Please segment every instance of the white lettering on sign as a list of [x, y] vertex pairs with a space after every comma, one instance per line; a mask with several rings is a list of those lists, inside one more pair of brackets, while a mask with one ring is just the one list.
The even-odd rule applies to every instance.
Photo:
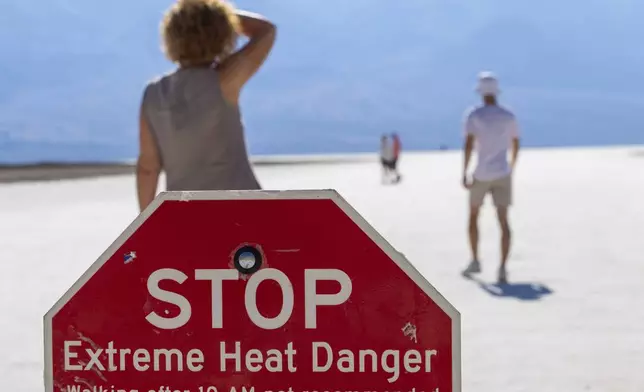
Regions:
[[[259, 372], [264, 366], [268, 372], [283, 372], [283, 358], [286, 357], [287, 361], [287, 370], [290, 372], [295, 372], [296, 368], [294, 364], [294, 357], [297, 351], [293, 349], [293, 343], [289, 342], [283, 352], [276, 349], [268, 349], [265, 354], [261, 351], [257, 349], [248, 350], [243, 357], [245, 366], [244, 369], [250, 372]], [[222, 341], [220, 344], [220, 371], [224, 372], [227, 371], [227, 361], [230, 360], [234, 361], [234, 368], [236, 372], [242, 371], [242, 363], [241, 342], [235, 341], [235, 350], [229, 354], [226, 350], [226, 342]]]
[[[343, 271], [336, 269], [311, 269], [305, 271], [305, 327], [308, 329], [315, 329], [317, 326], [316, 310], [318, 305], [339, 305], [345, 302], [350, 296], [352, 289], [352, 284], [348, 275]], [[316, 290], [317, 281], [323, 280], [332, 280], [340, 283], [340, 291], [336, 294], [318, 294]]]
[[[266, 330], [278, 329], [287, 323], [290, 318], [294, 307], [295, 299], [292, 283], [286, 274], [274, 268], [266, 268], [251, 275], [246, 285], [245, 292], [245, 307], [250, 320], [257, 326]], [[350, 297], [352, 289], [351, 278], [344, 272], [337, 269], [308, 269], [304, 271], [305, 277], [304, 292], [305, 328], [314, 330], [317, 326], [317, 307], [322, 306], [334, 306], [343, 304]], [[151, 296], [161, 301], [177, 306], [180, 314], [172, 317], [164, 317], [153, 311], [146, 316], [146, 320], [156, 327], [163, 329], [177, 329], [187, 324], [192, 314], [192, 309], [189, 300], [181, 294], [159, 288], [160, 281], [169, 280], [182, 284], [188, 279], [187, 275], [177, 269], [160, 269], [150, 275], [147, 282], [148, 291]], [[223, 307], [224, 299], [223, 280], [239, 280], [239, 271], [232, 269], [200, 269], [195, 271], [195, 280], [207, 280], [211, 282], [211, 308], [212, 328], [219, 329], [224, 327], [223, 316]], [[260, 284], [267, 280], [272, 280], [280, 286], [282, 293], [282, 306], [278, 315], [272, 318], [264, 317], [259, 311], [257, 304], [257, 291]], [[340, 291], [335, 294], [318, 294], [316, 289], [318, 281], [334, 281], [340, 284]]]
[[[192, 372], [198, 372], [203, 369], [204, 355], [200, 349], [192, 349], [185, 353], [178, 349], [166, 349], [162, 348], [150, 350], [140, 348], [135, 350], [128, 348], [115, 349], [113, 341], [108, 342], [107, 349], [97, 348], [87, 348], [77, 350], [73, 348], [84, 345], [82, 341], [64, 341], [64, 371], [91, 371], [95, 369], [101, 371], [125, 371], [131, 368], [143, 372], [150, 370], [157, 371], [182, 371], [186, 368]], [[82, 352], [90, 357], [89, 361], [80, 361], [78, 352]], [[107, 362], [102, 361], [103, 356], [107, 356]]]
[[186, 324], [191, 316], [191, 306], [189, 301], [184, 297], [179, 294], [161, 289], [159, 286], [160, 281], [165, 280], [171, 280], [180, 284], [189, 278], [183, 273], [175, 269], [160, 269], [150, 275], [147, 282], [147, 287], [150, 295], [159, 300], [175, 305], [180, 308], [180, 313], [176, 317], [170, 318], [164, 318], [152, 311], [146, 318], [150, 323], [161, 329], [176, 329]]
[[[287, 276], [282, 272], [276, 269], [264, 269], [255, 273], [248, 282], [245, 293], [245, 306], [252, 322], [261, 328], [268, 330], [276, 329], [282, 327], [288, 320], [292, 313], [294, 305], [294, 296], [292, 284]], [[268, 279], [276, 281], [279, 285], [282, 291], [282, 308], [277, 316], [273, 319], [269, 319], [261, 315], [257, 307], [256, 297], [259, 284]]]
[[299, 370], [316, 373], [322, 373], [338, 371], [342, 373], [364, 373], [369, 372], [386, 378], [389, 383], [394, 383], [406, 374], [422, 372], [429, 374], [432, 370], [432, 363], [438, 355], [438, 351], [429, 349], [420, 350], [412, 349], [387, 349], [380, 351], [369, 349], [350, 349], [334, 347], [326, 341], [314, 341], [306, 345], [311, 349], [303, 348], [306, 358], [311, 358], [310, 367], [302, 361], [298, 365], [305, 369], [296, 368], [296, 354], [301, 349], [295, 349], [293, 341], [280, 348], [267, 348], [243, 347], [241, 341], [228, 342], [224, 341], [206, 343], [206, 353], [219, 348], [215, 357], [219, 359], [219, 367], [205, 367], [209, 359], [201, 349], [157, 348], [153, 349], [137, 348], [116, 348], [111, 340], [105, 349], [95, 347], [82, 340], [64, 341], [63, 360], [64, 371], [89, 372], [119, 372], [127, 371], [150, 372], [198, 372], [202, 371], [228, 373], [295, 373]]
[[219, 270], [209, 269], [211, 270], [195, 270], [195, 276], [196, 280], [210, 280], [211, 282], [212, 319], [212, 328], [223, 328], [223, 301], [220, 299], [223, 298], [223, 280], [236, 280], [240, 277], [238, 271], [233, 269]]
[[[370, 363], [371, 372], [378, 372], [378, 365], [385, 372], [391, 375], [387, 380], [392, 383], [399, 379], [401, 372], [401, 368], [410, 373], [415, 373], [421, 370], [421, 365], [424, 365], [424, 371], [428, 373], [431, 372], [431, 358], [437, 354], [437, 350], [424, 350], [424, 358], [419, 351], [412, 349], [404, 352], [402, 362], [400, 350], [385, 350], [382, 354], [378, 355], [374, 350], [358, 350], [357, 354], [349, 350], [345, 349], [337, 351], [337, 360], [334, 361], [335, 356], [332, 348], [327, 342], [312, 342], [313, 357], [312, 372], [327, 372], [335, 362], [336, 366], [339, 371], [344, 373], [367, 372], [367, 362]], [[326, 363], [322, 364], [319, 353], [322, 348], [326, 353]], [[358, 359], [358, 365], [356, 370], [356, 356]]]

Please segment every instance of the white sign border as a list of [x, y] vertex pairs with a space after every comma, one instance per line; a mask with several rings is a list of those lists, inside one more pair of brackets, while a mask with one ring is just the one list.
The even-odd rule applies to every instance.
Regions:
[[55, 392], [53, 382], [52, 319], [58, 312], [80, 289], [113, 255], [164, 201], [217, 200], [258, 200], [279, 199], [283, 200], [294, 199], [316, 199], [331, 200], [365, 232], [371, 240], [375, 243], [451, 318], [452, 328], [452, 392], [461, 392], [462, 388], [461, 365], [461, 321], [460, 312], [445, 299], [420, 273], [416, 268], [366, 221], [336, 190], [294, 190], [278, 191], [256, 190], [232, 191], [175, 191], [161, 192], [145, 210], [140, 213], [137, 217], [63, 295], [44, 316], [44, 376], [45, 392]]

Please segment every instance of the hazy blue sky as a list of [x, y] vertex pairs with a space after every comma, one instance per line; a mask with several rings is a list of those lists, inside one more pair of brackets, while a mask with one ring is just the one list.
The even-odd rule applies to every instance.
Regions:
[[[265, 66], [245, 90], [242, 101], [251, 153], [290, 153], [368, 151], [377, 148], [379, 133], [398, 130], [406, 148], [429, 149], [444, 144], [460, 147], [462, 113], [470, 105], [478, 103], [473, 88], [478, 71], [488, 69], [498, 73], [503, 91], [502, 101], [516, 111], [523, 129], [525, 145], [537, 146], [644, 143], [640, 114], [644, 111], [644, 52], [641, 48], [644, 2], [619, 0], [584, 0], [527, 2], [512, 0], [400, 0], [260, 0], [235, 2], [239, 7], [262, 12], [277, 23], [279, 31], [275, 49]], [[38, 3], [7, 0], [0, 18], [0, 161], [116, 159], [131, 158], [137, 153], [136, 120], [141, 91], [148, 79], [172, 69], [159, 50], [158, 22], [169, 1], [132, 1], [52, 0]]]

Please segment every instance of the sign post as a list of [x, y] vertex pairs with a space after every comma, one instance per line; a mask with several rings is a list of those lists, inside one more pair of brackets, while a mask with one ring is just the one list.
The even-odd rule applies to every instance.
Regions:
[[459, 312], [334, 191], [206, 191], [202, 192], [166, 192], [159, 195], [45, 315], [45, 392], [461, 392]]

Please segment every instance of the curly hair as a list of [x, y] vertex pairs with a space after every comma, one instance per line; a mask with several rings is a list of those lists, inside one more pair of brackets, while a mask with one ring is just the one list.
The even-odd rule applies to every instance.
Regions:
[[223, 0], [179, 0], [165, 12], [161, 26], [164, 53], [169, 60], [182, 66], [191, 66], [208, 65], [225, 57], [234, 50], [239, 30], [239, 20], [231, 4]]

